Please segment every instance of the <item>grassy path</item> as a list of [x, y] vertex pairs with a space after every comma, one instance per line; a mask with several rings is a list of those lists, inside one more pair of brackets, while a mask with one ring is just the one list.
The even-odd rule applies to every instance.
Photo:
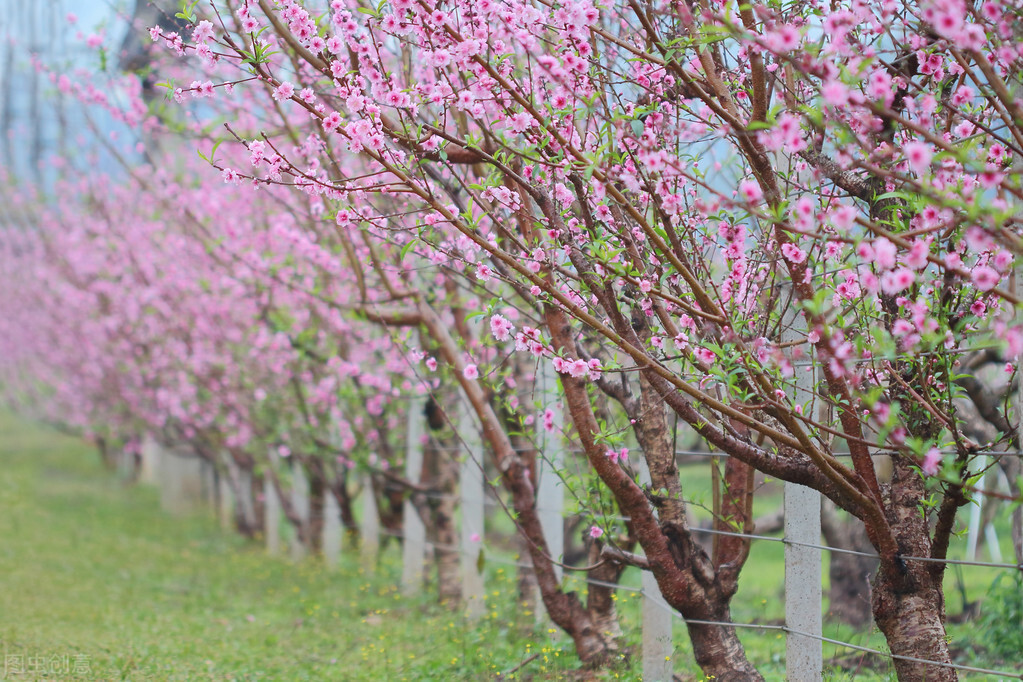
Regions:
[[[209, 514], [175, 519], [161, 512], [155, 489], [125, 485], [101, 466], [91, 446], [0, 414], [0, 673], [0, 680], [418, 680], [488, 680], [522, 665], [518, 674], [505, 679], [577, 680], [578, 659], [560, 631], [537, 625], [534, 614], [514, 603], [516, 590], [514, 570], [487, 562], [488, 613], [476, 626], [431, 602], [429, 593], [410, 601], [397, 595], [399, 553], [390, 549], [373, 577], [363, 574], [351, 549], [340, 568], [331, 572], [315, 559], [296, 564], [267, 556], [258, 545], [220, 531]], [[782, 548], [778, 543], [753, 544], [753, 553], [732, 610], [737, 622], [778, 622], [781, 616]], [[749, 655], [769, 680], [784, 680], [784, 640], [779, 633], [740, 630]], [[878, 660], [827, 644], [828, 680], [892, 679], [888, 665], [871, 670]], [[618, 603], [627, 647], [638, 653], [640, 615], [637, 593], [623, 590]], [[675, 627], [675, 670], [688, 680], [701, 680], [683, 627]], [[877, 631], [858, 633], [830, 624], [824, 634], [874, 647], [885, 646]], [[963, 570], [971, 600], [983, 595], [993, 576], [988, 569]], [[980, 639], [974, 623], [948, 626], [958, 650]], [[635, 665], [603, 672], [595, 679], [640, 679]], [[946, 580], [949, 599], [958, 601], [951, 570]], [[842, 655], [848, 668], [836, 670], [834, 656]], [[626, 583], [637, 584], [638, 576], [629, 574]]]
[[0, 602], [0, 679], [167, 680], [418, 680], [482, 679], [512, 667], [541, 648], [550, 679], [578, 662], [563, 645], [534, 643], [554, 636], [542, 631], [529, 646], [522, 636], [534, 637], [532, 615], [518, 613], [511, 604], [494, 606], [481, 627], [468, 629], [459, 617], [423, 601], [402, 601], [395, 592], [394, 567], [385, 565], [372, 581], [350, 563], [331, 573], [315, 560], [296, 565], [267, 557], [257, 546], [219, 532], [211, 518], [173, 519], [160, 512], [155, 490], [124, 486], [101, 467], [93, 450], [80, 442], [0, 415]]

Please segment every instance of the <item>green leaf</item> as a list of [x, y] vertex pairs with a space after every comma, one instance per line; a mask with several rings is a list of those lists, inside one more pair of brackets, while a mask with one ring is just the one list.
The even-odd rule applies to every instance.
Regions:
[[420, 239], [416, 238], [408, 241], [402, 248], [400, 252], [400, 261], [404, 261], [406, 256]]
[[476, 562], [476, 568], [478, 573], [482, 573], [484, 569], [486, 563], [485, 554], [483, 548], [480, 548], [478, 556]]

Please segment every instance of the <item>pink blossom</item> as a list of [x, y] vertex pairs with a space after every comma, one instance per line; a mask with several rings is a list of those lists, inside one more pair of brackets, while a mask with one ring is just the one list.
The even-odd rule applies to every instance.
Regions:
[[890, 241], [887, 238], [881, 237], [874, 242], [874, 261], [878, 267], [884, 270], [888, 270], [894, 267], [896, 263], [897, 247]]
[[324, 129], [329, 132], [335, 131], [342, 123], [342, 117], [337, 111], [333, 111], [323, 119], [322, 125]]
[[514, 325], [500, 314], [492, 316], [490, 323], [492, 334], [497, 341], [507, 341], [511, 336], [514, 330]]
[[829, 221], [833, 227], [840, 232], [847, 230], [852, 227], [855, 222], [857, 211], [854, 206], [846, 205], [842, 205], [830, 211], [828, 215]]
[[289, 99], [294, 95], [295, 89], [293, 85], [289, 82], [282, 82], [278, 87], [273, 90], [272, 97], [277, 101], [283, 101]]
[[821, 95], [823, 100], [828, 104], [838, 107], [842, 107], [847, 105], [849, 101], [849, 90], [841, 81], [833, 80], [824, 84], [821, 88]]
[[326, 39], [325, 44], [326, 49], [331, 53], [335, 55], [340, 55], [345, 48], [343, 40], [340, 36], [334, 35]]
[[942, 455], [938, 449], [932, 447], [924, 456], [921, 468], [924, 474], [928, 476], [935, 476], [939, 471]]
[[706, 364], [711, 364], [715, 361], [716, 357], [713, 351], [704, 347], [699, 347], [694, 350], [699, 360]]
[[544, 411], [543, 418], [543, 425], [546, 432], [553, 433], [555, 429], [555, 415], [552, 409], [548, 408]]
[[749, 203], [755, 203], [760, 201], [763, 196], [762, 190], [757, 182], [750, 180], [746, 180], [740, 183], [739, 192], [742, 198]]
[[594, 539], [600, 538], [604, 533], [602, 529], [594, 525], [589, 529], [589, 536]]
[[476, 364], [468, 364], [463, 371], [463, 375], [466, 379], [470, 380], [474, 380], [478, 378], [479, 374]]
[[804, 262], [807, 257], [807, 253], [801, 249], [795, 244], [787, 242], [781, 246], [781, 250], [785, 258], [791, 262], [797, 264]]
[[588, 374], [588, 366], [585, 360], [577, 359], [568, 364], [567, 370], [570, 375], [575, 378], [580, 378]]
[[207, 20], [201, 20], [196, 26], [192, 33], [193, 42], [197, 44], [201, 43], [205, 43], [213, 37], [214, 31], [213, 24]]
[[922, 142], [914, 141], [904, 145], [903, 150], [907, 161], [913, 171], [919, 175], [924, 174], [927, 170], [933, 156], [933, 152], [930, 145]]
[[982, 265], [974, 268], [971, 274], [971, 278], [977, 289], [984, 292], [989, 291], [995, 287], [999, 281], [1000, 277], [996, 270], [986, 265]]
[[903, 267], [896, 270], [886, 272], [882, 275], [880, 284], [883, 292], [889, 295], [896, 295], [908, 288], [915, 282], [916, 276], [912, 270]]

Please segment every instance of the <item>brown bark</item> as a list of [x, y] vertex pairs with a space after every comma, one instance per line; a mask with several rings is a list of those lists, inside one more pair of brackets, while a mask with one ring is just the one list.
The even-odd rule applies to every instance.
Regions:
[[[623, 635], [619, 620], [614, 596], [615, 588], [605, 585], [594, 583], [588, 584], [587, 597], [587, 608], [596, 626], [606, 637], [610, 638], [613, 645], [617, 651], [617, 640]], [[589, 559], [589, 565], [600, 564], [587, 575], [590, 579], [611, 585], [617, 584], [626, 566], [625, 564], [608, 561], [601, 563], [601, 547], [599, 542], [595, 542], [590, 546]], [[629, 550], [631, 546], [623, 548]]]
[[[456, 490], [458, 478], [458, 464], [451, 455], [457, 443], [449, 436], [444, 438], [441, 433], [448, 422], [441, 416], [427, 414], [428, 428], [433, 431], [423, 452], [423, 467], [419, 483], [437, 494], [423, 499], [415, 506], [424, 524], [427, 535], [435, 544], [434, 557], [437, 575], [438, 600], [453, 606], [461, 601], [460, 565], [461, 557], [458, 547], [459, 540], [455, 522], [456, 500]], [[437, 413], [444, 411], [431, 400], [430, 404]]]
[[[926, 563], [898, 558], [895, 566], [882, 567], [875, 579], [872, 602], [875, 621], [885, 636], [892, 654], [945, 663], [951, 662], [944, 624], [944, 599], [941, 582], [942, 570], [935, 571]], [[930, 556], [929, 537], [926, 518], [920, 513], [919, 502], [925, 493], [925, 481], [903, 456], [893, 457], [893, 478], [888, 490], [887, 515], [903, 556]], [[958, 680], [955, 670], [937, 665], [894, 659], [899, 682], [936, 682]]]
[[[279, 478], [272, 469], [268, 469], [265, 475], [270, 477], [272, 483], [277, 494], [278, 500], [282, 514], [295, 531], [299, 543], [309, 548], [308, 525], [303, 522], [292, 502], [291, 496], [287, 494]], [[294, 462], [292, 466], [301, 466], [299, 462]]]
[[255, 474], [254, 470], [252, 470], [251, 477], [251, 491], [253, 503], [253, 526], [255, 534], [265, 537], [266, 532], [265, 519], [265, 503], [263, 498], [264, 482], [263, 477]]
[[326, 486], [325, 473], [322, 460], [313, 456], [310, 461], [309, 474], [309, 504], [308, 539], [307, 546], [312, 553], [319, 554], [322, 550], [323, 531], [325, 518], [325, 502]]
[[384, 476], [374, 475], [370, 478], [372, 485], [371, 494], [375, 495], [377, 500], [377, 508], [381, 529], [387, 532], [382, 534], [381, 543], [383, 545], [400, 536], [403, 520], [403, 504], [405, 491], [403, 487], [393, 482]]
[[330, 485], [330, 490], [338, 504], [340, 519], [346, 534], [352, 542], [357, 542], [359, 535], [359, 528], [354, 516], [352, 496], [348, 488], [348, 470], [340, 466]]
[[612, 661], [613, 644], [597, 627], [575, 593], [566, 593], [561, 589], [536, 509], [535, 488], [507, 433], [479, 383], [464, 378], [465, 365], [460, 350], [451, 335], [448, 327], [425, 301], [419, 300], [419, 310], [424, 324], [438, 345], [441, 354], [454, 373], [483, 427], [483, 437], [490, 446], [504, 487], [511, 495], [519, 531], [528, 543], [530, 555], [543, 601], [550, 619], [572, 637], [578, 657], [586, 666], [601, 666]]
[[[229, 452], [227, 457], [231, 458], [220, 474], [225, 476], [234, 496], [235, 503], [233, 512], [235, 527], [238, 533], [250, 539], [255, 537], [261, 530], [261, 526], [256, 522], [259, 517], [256, 513], [257, 498], [250, 485], [248, 490], [243, 490], [243, 480], [242, 473], [245, 472], [251, 478], [251, 461], [244, 457], [240, 457], [236, 452]], [[245, 505], [245, 500], [251, 501], [249, 505]]]
[[[621, 467], [604, 456], [604, 448], [596, 440], [599, 430], [584, 380], [562, 375], [561, 379], [567, 408], [590, 463], [614, 496], [622, 513], [630, 517], [630, 529], [645, 552], [650, 568], [667, 603], [689, 620], [730, 623], [729, 598], [734, 591], [720, 582], [712, 560], [693, 540], [687, 525], [680, 483], [666, 424], [664, 402], [651, 384], [642, 384], [648, 389], [641, 394], [641, 409], [634, 428], [648, 462], [655, 498], [662, 520], [656, 518], [645, 493]], [[763, 680], [747, 659], [734, 627], [687, 623], [696, 661], [706, 675], [727, 680]], [[579, 356], [566, 315], [551, 305], [545, 311], [553, 345], [574, 356]]]

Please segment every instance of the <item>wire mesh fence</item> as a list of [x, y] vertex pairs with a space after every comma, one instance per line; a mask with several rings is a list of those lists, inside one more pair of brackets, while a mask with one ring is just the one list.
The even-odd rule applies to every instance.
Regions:
[[[485, 546], [487, 536], [482, 524], [484, 507], [509, 509], [501, 492], [481, 476], [463, 480], [459, 494], [436, 491], [407, 491], [427, 499], [465, 504], [468, 491], [477, 511], [479, 533], [463, 534], [459, 545], [439, 543], [427, 539], [422, 523], [415, 527], [416, 537], [409, 536], [409, 525], [399, 529], [384, 527], [379, 521], [372, 485], [368, 480], [361, 485], [365, 504], [362, 515], [363, 550], [370, 553], [378, 552], [380, 537], [399, 539], [405, 547], [414, 547], [414, 552], [404, 551], [403, 562], [415, 562], [403, 574], [404, 588], [421, 589], [425, 558], [435, 549], [461, 555], [463, 571], [473, 571], [477, 579], [463, 582], [463, 595], [470, 604], [474, 599], [481, 605], [484, 587], [482, 570], [479, 564], [480, 548]], [[822, 630], [798, 628], [788, 622], [784, 624], [730, 621], [714, 621], [686, 619], [666, 602], [651, 580], [640, 587], [596, 579], [586, 575], [562, 578], [601, 588], [635, 594], [642, 599], [644, 610], [658, 610], [671, 615], [671, 620], [689, 624], [776, 632], [842, 648], [889, 660], [902, 659], [977, 675], [988, 675], [1008, 679], [1023, 679], [1019, 672], [994, 669], [954, 662], [930, 661], [896, 654], [842, 639], [825, 636]], [[752, 542], [780, 544], [787, 549], [800, 548], [813, 551], [818, 561], [822, 552], [877, 558], [875, 553], [795, 539], [786, 534], [779, 536], [726, 530], [693, 525], [690, 532], [700, 535], [736, 537]], [[644, 648], [652, 650], [643, 659], [659, 661], [663, 672], [665, 660], [670, 662], [674, 648], [670, 628], [647, 626], [642, 633]], [[1023, 571], [1023, 566], [1005, 562], [907, 555], [902, 560], [991, 569]], [[269, 484], [264, 491], [263, 509], [266, 529], [286, 527], [295, 520], [283, 521], [278, 488]], [[292, 514], [309, 516], [308, 489], [303, 492], [297, 487], [309, 484], [303, 477], [295, 477], [292, 483]], [[166, 474], [173, 470], [173, 461], [183, 459], [166, 449], [159, 453], [161, 477], [156, 482], [162, 486], [170, 482], [180, 487], [179, 477]], [[537, 509], [556, 518], [562, 525], [570, 516], [548, 496], [538, 502]], [[533, 566], [530, 562], [488, 551], [486, 561], [528, 570]], [[280, 552], [283, 539], [278, 532], [266, 532], [265, 537], [272, 551]], [[464, 461], [483, 473], [482, 445], [476, 442], [476, 455]], [[564, 553], [564, 545], [551, 547], [552, 559], [558, 561]], [[631, 520], [628, 516], [610, 515], [606, 520], [627, 523]], [[679, 454], [720, 455], [679, 449]], [[329, 532], [342, 533], [340, 524], [332, 524]], [[332, 541], [328, 544], [338, 553], [340, 544]], [[414, 508], [407, 507], [405, 514], [416, 515]], [[652, 672], [644, 679], [659, 679]], [[794, 679], [798, 674], [790, 669], [789, 676]], [[819, 612], [823, 605], [818, 601], [816, 607]], [[471, 485], [475, 491], [465, 490]]]

